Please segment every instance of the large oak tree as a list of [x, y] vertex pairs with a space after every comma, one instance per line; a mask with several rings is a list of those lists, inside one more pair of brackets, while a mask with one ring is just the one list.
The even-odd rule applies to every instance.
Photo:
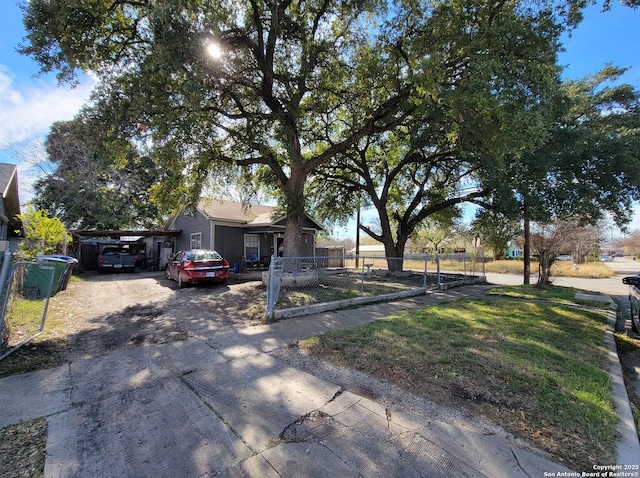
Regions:
[[[258, 176], [276, 184], [286, 210], [285, 255], [298, 255], [301, 247], [301, 226], [305, 210], [304, 187], [309, 173], [366, 135], [392, 129], [411, 107], [408, 100], [415, 87], [400, 74], [406, 62], [384, 35], [383, 25], [388, 21], [387, 4], [377, 0], [360, 1], [314, 0], [306, 2], [252, 0], [248, 1], [166, 0], [144, 1], [108, 0], [32, 0], [25, 8], [25, 25], [28, 33], [22, 52], [33, 56], [45, 70], [57, 70], [61, 80], [73, 80], [77, 68], [97, 72], [102, 81], [94, 99], [105, 120], [153, 145], [158, 160], [163, 162], [162, 187], [156, 188], [156, 196], [177, 206], [195, 202], [204, 183], [223, 174], [227, 165], [245, 166]], [[360, 105], [356, 119], [344, 105]]]
[[530, 283], [530, 229], [532, 221], [541, 225], [550, 224], [558, 220], [577, 218], [581, 224], [595, 224], [609, 214], [616, 224], [622, 227], [631, 220], [633, 201], [640, 200], [640, 93], [629, 85], [617, 83], [624, 69], [610, 66], [584, 79], [565, 82], [555, 102], [556, 108], [554, 119], [550, 124], [548, 136], [542, 146], [528, 150], [518, 161], [514, 161], [508, 171], [510, 180], [495, 190], [491, 205], [506, 214], [516, 214], [524, 222], [524, 283]]
[[[301, 249], [301, 229], [305, 205], [304, 185], [314, 172], [367, 137], [393, 130], [411, 114], [420, 122], [440, 100], [440, 89], [451, 89], [454, 111], [479, 108], [475, 121], [479, 129], [494, 122], [496, 110], [488, 104], [457, 102], [456, 91], [475, 78], [465, 73], [473, 63], [488, 86], [498, 92], [492, 99], [517, 105], [502, 94], [517, 91], [503, 86], [519, 75], [529, 76], [531, 55], [520, 56], [508, 43], [524, 46], [547, 34], [544, 21], [533, 25], [530, 31], [501, 29], [503, 12], [525, 21], [541, 11], [552, 22], [551, 6], [560, 6], [571, 24], [579, 17], [582, 1], [553, 2], [479, 1], [474, 0], [399, 2], [379, 0], [311, 0], [302, 2], [270, 0], [221, 1], [193, 0], [33, 0], [24, 6], [27, 36], [20, 50], [39, 62], [43, 71], [57, 71], [62, 81], [73, 81], [77, 69], [93, 71], [102, 80], [93, 98], [105, 122], [153, 147], [156, 159], [163, 164], [154, 196], [172, 207], [193, 204], [205, 182], [224, 177], [228, 165], [245, 167], [255, 177], [276, 186], [287, 213], [284, 255], [297, 256]], [[494, 35], [484, 35], [484, 30], [494, 28]]]
[[[392, 131], [367, 136], [345, 152], [337, 154], [314, 178], [312, 191], [319, 207], [327, 217], [340, 221], [351, 214], [359, 201], [377, 210], [380, 231], [360, 226], [369, 236], [384, 244], [387, 257], [402, 258], [406, 243], [425, 220], [457, 205], [483, 198], [509, 180], [505, 175], [511, 161], [517, 160], [527, 148], [537, 148], [542, 144], [554, 94], [560, 83], [556, 58], [561, 27], [549, 8], [521, 10], [516, 3], [478, 4], [471, 10], [466, 2], [448, 2], [437, 5], [424, 19], [415, 11], [405, 22], [429, 25], [427, 29], [414, 28], [412, 37], [402, 39], [403, 49], [417, 92], [412, 96], [415, 106], [404, 122]], [[388, 260], [390, 270], [402, 269], [402, 260]]]

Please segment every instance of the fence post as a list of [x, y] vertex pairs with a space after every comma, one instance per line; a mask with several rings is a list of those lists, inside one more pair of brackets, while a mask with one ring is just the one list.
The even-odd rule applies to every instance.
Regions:
[[273, 319], [275, 312], [275, 305], [277, 301], [280, 289], [282, 273], [284, 268], [284, 258], [272, 256], [271, 259], [269, 268], [267, 290], [267, 306], [266, 315], [267, 319]]
[[438, 255], [436, 255], [436, 266], [437, 270], [436, 275], [436, 281], [438, 289], [440, 289], [441, 285], [440, 266], [440, 256]]
[[9, 272], [11, 265], [12, 252], [10, 249], [6, 249], [3, 255], [2, 267], [0, 271], [0, 287], [2, 287], [2, 293], [0, 294], [0, 298], [4, 296], [4, 294], [8, 289], [8, 283], [7, 283]]
[[428, 258], [425, 254], [424, 259], [424, 267], [423, 284], [423, 288], [425, 288], [426, 290], [428, 283], [428, 277], [427, 268]]
[[363, 257], [362, 266], [361, 277], [361, 281], [360, 296], [363, 297], [364, 295], [364, 278], [365, 274], [364, 270], [365, 268], [364, 259]]
[[6, 312], [6, 305], [9, 289], [9, 273], [11, 266], [12, 251], [10, 249], [6, 249], [3, 256], [2, 267], [0, 271], [0, 303], [2, 308], [0, 311], [0, 339], [3, 335], [5, 314]]

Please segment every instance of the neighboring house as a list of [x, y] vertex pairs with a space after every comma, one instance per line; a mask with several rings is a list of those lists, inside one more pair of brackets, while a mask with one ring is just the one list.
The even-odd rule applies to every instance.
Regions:
[[[194, 210], [182, 212], [170, 220], [167, 225], [168, 229], [181, 231], [174, 239], [174, 251], [194, 249], [215, 249], [233, 265], [245, 263], [267, 265], [272, 255], [282, 255], [281, 247], [284, 239], [285, 217], [276, 215], [275, 206], [257, 205], [245, 206], [239, 203], [207, 199], [202, 199]], [[306, 215], [303, 225], [303, 257], [311, 257], [315, 255], [315, 234], [323, 229], [322, 225]]]
[[510, 259], [517, 259], [521, 257], [522, 253], [521, 248], [516, 245], [512, 245], [508, 247], [507, 253], [507, 257]]
[[0, 201], [0, 251], [3, 251], [10, 247], [13, 250], [17, 249], [17, 244], [10, 244], [10, 242], [18, 242], [18, 233], [15, 231], [21, 231], [22, 225], [19, 215], [21, 214], [18, 189], [17, 166], [12, 164], [0, 163], [0, 190], [1, 194]]

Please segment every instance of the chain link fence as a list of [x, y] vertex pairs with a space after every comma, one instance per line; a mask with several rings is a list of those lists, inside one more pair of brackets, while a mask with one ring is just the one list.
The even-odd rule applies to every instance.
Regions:
[[46, 315], [50, 297], [56, 293], [60, 286], [60, 269], [54, 265], [43, 262], [18, 262], [10, 265], [11, 255], [4, 255], [2, 271], [0, 275], [0, 283], [2, 287], [0, 319], [0, 361], [4, 358], [40, 334], [44, 328]]
[[263, 274], [263, 283], [267, 288], [267, 318], [274, 320], [352, 306], [376, 301], [391, 300], [423, 294], [430, 289], [442, 289], [465, 283], [484, 281], [484, 257], [462, 254], [446, 255], [410, 255], [400, 258], [369, 256], [272, 258], [269, 271]]

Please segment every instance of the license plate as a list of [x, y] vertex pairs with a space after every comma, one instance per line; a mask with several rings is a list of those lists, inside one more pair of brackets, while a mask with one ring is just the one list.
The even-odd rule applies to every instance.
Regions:
[[116, 264], [115, 263], [114, 268], [122, 268], [122, 264]]
[[214, 277], [218, 274], [215, 272], [206, 272], [205, 276], [208, 277]]

